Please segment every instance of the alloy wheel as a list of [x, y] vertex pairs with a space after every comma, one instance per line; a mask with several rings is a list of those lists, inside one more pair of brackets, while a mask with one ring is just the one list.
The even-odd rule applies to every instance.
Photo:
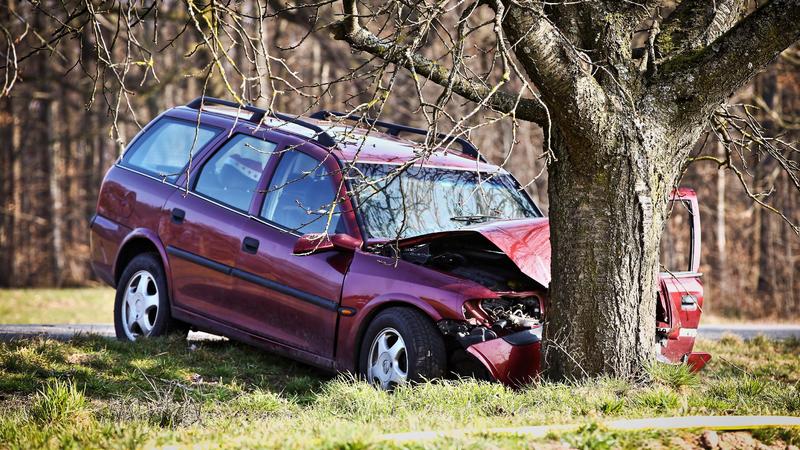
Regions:
[[368, 380], [384, 390], [389, 390], [398, 385], [406, 382], [408, 375], [408, 359], [406, 345], [400, 333], [393, 328], [384, 328], [375, 337], [370, 348], [369, 359], [369, 366], [367, 374]]
[[145, 270], [140, 270], [130, 278], [125, 291], [122, 312], [122, 321], [125, 333], [130, 340], [134, 340], [140, 336], [148, 336], [152, 331], [158, 316], [159, 300], [158, 286], [153, 275]]

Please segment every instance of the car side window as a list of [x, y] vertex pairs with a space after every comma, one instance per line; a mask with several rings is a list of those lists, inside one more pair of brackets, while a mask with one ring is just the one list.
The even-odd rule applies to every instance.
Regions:
[[341, 216], [337, 195], [339, 187], [332, 175], [321, 161], [298, 151], [284, 152], [276, 169], [260, 213], [261, 217], [269, 221], [304, 234], [326, 232], [330, 234], [346, 232]]
[[276, 149], [276, 144], [250, 136], [238, 134], [232, 138], [205, 163], [199, 174], [194, 188], [195, 192], [226, 205], [242, 211], [247, 211], [258, 184], [260, 178], [271, 154]]
[[195, 154], [213, 139], [221, 130], [215, 128], [184, 121], [168, 118], [162, 118], [148, 130], [146, 134], [136, 141], [133, 146], [126, 151], [122, 159], [122, 165], [161, 177], [172, 182], [176, 180], [190, 159], [190, 154]]

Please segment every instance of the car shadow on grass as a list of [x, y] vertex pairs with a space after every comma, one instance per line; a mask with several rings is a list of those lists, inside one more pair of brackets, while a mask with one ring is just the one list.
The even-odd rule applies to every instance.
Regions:
[[122, 395], [141, 397], [161, 385], [174, 385], [199, 399], [229, 400], [245, 392], [256, 390], [278, 393], [302, 403], [312, 401], [320, 387], [332, 375], [303, 364], [239, 343], [228, 341], [188, 342], [177, 337], [153, 338], [132, 343], [118, 341], [95, 335], [78, 335], [67, 341], [57, 341], [43, 337], [0, 342], [0, 392], [19, 395], [35, 393], [43, 381], [51, 379], [70, 379], [84, 387], [87, 397], [105, 399]]

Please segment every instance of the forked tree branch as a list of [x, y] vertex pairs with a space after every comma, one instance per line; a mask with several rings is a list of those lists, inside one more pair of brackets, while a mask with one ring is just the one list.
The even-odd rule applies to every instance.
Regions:
[[676, 8], [660, 25], [660, 31], [655, 39], [656, 50], [660, 57], [668, 58], [680, 55], [692, 50], [706, 46], [729, 30], [745, 15], [747, 2], [743, 0], [683, 0]]
[[519, 119], [536, 123], [545, 127], [548, 120], [547, 111], [539, 99], [524, 98], [520, 95], [498, 90], [470, 79], [443, 66], [417, 53], [413, 49], [401, 45], [391, 40], [383, 40], [359, 24], [356, 0], [343, 0], [344, 18], [331, 26], [334, 38], [348, 43], [352, 49], [366, 52], [387, 62], [397, 65], [422, 76], [433, 82], [449, 89], [468, 100], [483, 104], [499, 112], [512, 113]]
[[661, 65], [653, 84], [654, 89], [662, 91], [665, 86], [678, 87], [673, 94], [682, 111], [692, 113], [696, 112], [704, 117], [711, 113], [716, 106], [745, 84], [784, 50], [800, 39], [800, 0], [772, 0], [746, 17], [724, 34], [703, 48], [677, 58], [673, 58]]
[[541, 5], [534, 2], [519, 2], [515, 0], [502, 0], [506, 7], [503, 25], [514, 52], [533, 82], [541, 90], [543, 100], [551, 109], [553, 116], [557, 117], [562, 132], [573, 136], [585, 144], [574, 147], [585, 147], [591, 139], [606, 135], [608, 131], [597, 128], [611, 125], [611, 121], [601, 121], [596, 118], [606, 116], [608, 96], [592, 73], [596, 66], [589, 56], [575, 46], [549, 18]]

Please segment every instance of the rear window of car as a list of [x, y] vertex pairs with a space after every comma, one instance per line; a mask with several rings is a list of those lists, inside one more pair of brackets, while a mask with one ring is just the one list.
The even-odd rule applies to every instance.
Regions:
[[191, 122], [168, 118], [162, 118], [155, 124], [126, 151], [122, 159], [122, 165], [174, 182], [186, 167], [191, 155], [195, 155], [219, 133], [220, 129]]

